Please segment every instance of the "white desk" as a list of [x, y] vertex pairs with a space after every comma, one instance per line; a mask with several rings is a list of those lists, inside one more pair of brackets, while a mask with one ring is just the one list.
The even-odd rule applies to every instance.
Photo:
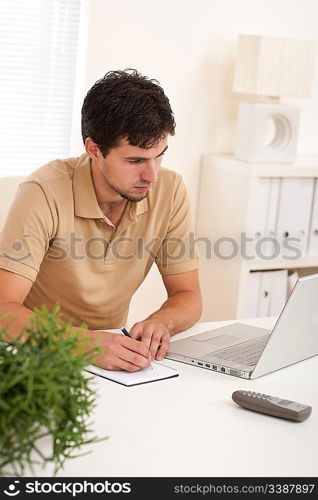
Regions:
[[[92, 450], [91, 454], [68, 461], [59, 476], [93, 477], [136, 476], [193, 476], [200, 477], [244, 476], [248, 477], [255, 476], [267, 477], [274, 476], [318, 476], [318, 356], [252, 381], [237, 378], [169, 360], [162, 362], [178, 369], [180, 376], [176, 378], [128, 388], [96, 376], [99, 403], [92, 416], [95, 432], [99, 437], [108, 435], [110, 439], [82, 448], [82, 452]], [[313, 407], [312, 415], [301, 424], [243, 410], [232, 402], [231, 395], [234, 390], [245, 388], [309, 404]], [[231, 322], [199, 323], [185, 333], [179, 334], [179, 338], [224, 325]], [[271, 327], [274, 322], [272, 318], [245, 321], [258, 326]], [[51, 475], [53, 467], [37, 470], [38, 476]]]

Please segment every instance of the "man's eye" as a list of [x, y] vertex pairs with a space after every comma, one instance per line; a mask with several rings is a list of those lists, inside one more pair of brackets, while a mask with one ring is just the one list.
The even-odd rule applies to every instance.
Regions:
[[143, 160], [137, 160], [139, 159], [135, 160], [129, 160], [129, 163], [132, 164], [137, 164], [141, 162]]

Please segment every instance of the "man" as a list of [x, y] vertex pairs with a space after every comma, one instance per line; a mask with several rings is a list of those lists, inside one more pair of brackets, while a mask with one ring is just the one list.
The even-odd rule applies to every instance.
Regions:
[[[35, 309], [45, 303], [50, 310], [59, 301], [62, 318], [72, 319], [75, 330], [84, 322], [93, 346], [97, 341], [104, 350], [97, 363], [105, 369], [134, 371], [147, 367], [153, 359], [161, 360], [166, 353], [171, 336], [191, 326], [200, 319], [201, 311], [201, 299], [198, 275], [198, 262], [191, 245], [192, 226], [188, 196], [180, 175], [174, 172], [160, 167], [167, 145], [169, 135], [174, 135], [175, 123], [169, 102], [158, 82], [147, 78], [134, 70], [109, 72], [90, 89], [85, 98], [82, 109], [82, 134], [86, 152], [81, 157], [53, 161], [35, 171], [20, 185], [0, 237], [0, 314], [9, 313], [17, 318], [9, 331], [16, 336]], [[160, 309], [133, 326], [130, 333], [133, 338], [108, 332], [96, 331], [122, 327], [125, 323], [131, 298], [146, 276], [154, 261], [160, 271], [168, 297]]]

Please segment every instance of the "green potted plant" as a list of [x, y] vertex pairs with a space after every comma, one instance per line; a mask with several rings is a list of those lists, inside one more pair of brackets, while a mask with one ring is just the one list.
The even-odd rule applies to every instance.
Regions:
[[[57, 303], [50, 313], [46, 306], [34, 310], [34, 314], [18, 337], [9, 339], [8, 325], [0, 329], [0, 475], [22, 476], [28, 464], [33, 471], [33, 464], [53, 462], [55, 466], [55, 475], [68, 458], [75, 458], [74, 452], [84, 445], [98, 441], [95, 436], [89, 437], [92, 432], [87, 423], [87, 418], [95, 405], [95, 391], [91, 384], [92, 379], [84, 370], [86, 365], [93, 362], [96, 356], [100, 352], [99, 348], [87, 349], [84, 333], [87, 325], [82, 324], [77, 334], [73, 332], [71, 322], [62, 322], [59, 305]], [[39, 445], [40, 441], [45, 436], [49, 436], [52, 450], [45, 456]]]

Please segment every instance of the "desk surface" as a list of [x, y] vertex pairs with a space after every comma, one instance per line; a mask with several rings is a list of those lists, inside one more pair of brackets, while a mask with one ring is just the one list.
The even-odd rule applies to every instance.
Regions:
[[[270, 477], [283, 476], [318, 476], [318, 356], [254, 380], [245, 380], [165, 359], [164, 364], [177, 368], [180, 376], [176, 378], [133, 387], [126, 387], [95, 376], [98, 396], [98, 404], [92, 416], [93, 430], [98, 437], [109, 436], [108, 440], [81, 448], [81, 452], [92, 450], [89, 455], [69, 460], [58, 476], [78, 477], [193, 476], [197, 477], [252, 476]], [[232, 392], [239, 389], [248, 389], [308, 404], [313, 407], [312, 415], [302, 423], [288, 421], [241, 409], [231, 399]], [[189, 330], [178, 335], [172, 340], [221, 326], [232, 322], [215, 322], [211, 323], [199, 323]], [[243, 321], [257, 326], [272, 327], [275, 318], [265, 318]], [[53, 466], [38, 470], [38, 476], [52, 475]]]

